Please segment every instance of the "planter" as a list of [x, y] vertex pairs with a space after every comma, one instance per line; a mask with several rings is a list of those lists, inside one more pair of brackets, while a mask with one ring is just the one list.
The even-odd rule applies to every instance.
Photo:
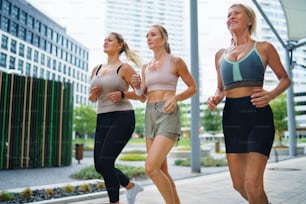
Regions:
[[[271, 151], [271, 154], [269, 155], [275, 155], [275, 153], [276, 151], [278, 155], [289, 155], [289, 148], [277, 148], [273, 147]], [[305, 152], [304, 147], [296, 147], [296, 153], [297, 155], [301, 155], [305, 154]]]
[[[178, 150], [174, 149], [170, 152], [169, 156], [173, 158], [190, 158], [191, 156], [191, 150]], [[201, 157], [208, 156], [210, 155], [210, 149], [201, 149]]]

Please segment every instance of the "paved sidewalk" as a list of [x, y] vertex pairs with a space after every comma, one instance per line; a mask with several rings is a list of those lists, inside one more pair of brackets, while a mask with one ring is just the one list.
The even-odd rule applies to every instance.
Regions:
[[[270, 163], [268, 164], [265, 176], [265, 188], [270, 200], [273, 204], [306, 204], [306, 156], [305, 156], [295, 158], [281, 161], [277, 163]], [[175, 181], [182, 204], [242, 204], [246, 203], [237, 192], [233, 190], [230, 178], [229, 171], [224, 171], [226, 172], [198, 176], [181, 179]], [[136, 201], [136, 204], [161, 204], [165, 203], [154, 185], [150, 184], [144, 186], [144, 191], [138, 194]], [[95, 199], [90, 198], [77, 202], [70, 202], [70, 204], [89, 204], [108, 203], [107, 197]], [[120, 204], [126, 204], [125, 196], [125, 192], [122, 192]]]

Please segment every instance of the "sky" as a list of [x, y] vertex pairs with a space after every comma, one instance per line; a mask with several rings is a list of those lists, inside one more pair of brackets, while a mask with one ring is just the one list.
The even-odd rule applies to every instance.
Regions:
[[105, 1], [97, 0], [26, 0], [32, 5], [37, 8], [48, 16], [56, 22], [67, 29], [67, 34], [73, 38], [77, 40], [89, 49], [90, 54], [89, 63], [89, 70], [91, 70], [93, 66], [99, 63], [104, 60], [104, 55], [102, 47], [103, 47], [104, 33], [102, 25], [104, 20], [103, 9], [104, 8], [103, 3]]

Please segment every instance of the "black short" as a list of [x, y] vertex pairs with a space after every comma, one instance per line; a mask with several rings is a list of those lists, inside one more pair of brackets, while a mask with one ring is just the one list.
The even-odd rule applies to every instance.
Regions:
[[261, 153], [269, 157], [270, 153], [273, 143], [275, 131], [274, 123], [273, 118], [273, 113], [270, 106], [268, 105], [262, 108], [257, 108], [251, 103], [251, 99], [248, 95], [248, 97], [236, 98], [226, 98], [225, 106], [223, 113], [223, 129], [225, 141], [226, 149], [226, 153], [241, 153], [256, 152]]

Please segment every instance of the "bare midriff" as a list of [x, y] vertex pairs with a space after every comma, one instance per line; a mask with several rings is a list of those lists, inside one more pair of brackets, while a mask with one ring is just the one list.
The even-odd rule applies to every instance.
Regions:
[[224, 95], [229, 98], [239, 98], [247, 96], [250, 96], [255, 93], [255, 89], [258, 88], [263, 88], [261, 87], [238, 87], [240, 88], [236, 88], [224, 91]]
[[150, 103], [154, 102], [158, 102], [166, 100], [174, 96], [175, 96], [176, 91], [175, 93], [175, 91], [163, 90], [158, 90], [154, 91], [150, 91], [148, 94], [147, 92], [147, 101]]

